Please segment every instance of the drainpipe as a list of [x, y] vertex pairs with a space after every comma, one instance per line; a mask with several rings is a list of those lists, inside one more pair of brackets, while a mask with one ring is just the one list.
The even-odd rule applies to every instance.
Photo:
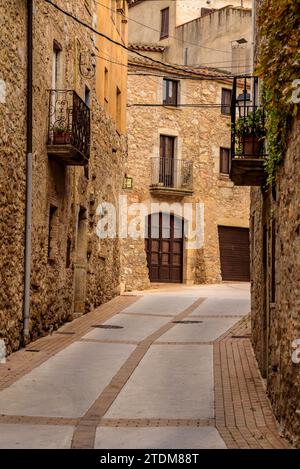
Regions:
[[27, 0], [27, 67], [27, 139], [26, 162], [26, 201], [25, 224], [25, 240], [24, 263], [24, 294], [23, 317], [23, 338], [24, 346], [28, 342], [29, 334], [30, 300], [30, 288], [31, 266], [31, 241], [32, 219], [32, 139], [32, 116], [33, 110], [32, 81], [33, 35], [33, 0]]
[[255, 66], [254, 59], [255, 61], [255, 57], [256, 37], [256, 0], [252, 0], [252, 28], [251, 53], [251, 67], [252, 67], [251, 71], [251, 75], [253, 75], [254, 70]]

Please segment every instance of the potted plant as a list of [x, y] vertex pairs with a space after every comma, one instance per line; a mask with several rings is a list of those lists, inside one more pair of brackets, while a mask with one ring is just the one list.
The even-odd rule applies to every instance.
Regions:
[[251, 158], [259, 158], [262, 152], [265, 134], [264, 117], [262, 109], [257, 108], [244, 117], [240, 117], [236, 122], [235, 127], [235, 136], [238, 147], [237, 152], [238, 155]]
[[53, 143], [58, 145], [61, 144], [67, 144], [69, 141], [69, 134], [66, 125], [65, 125], [61, 123], [57, 123], [53, 128]]

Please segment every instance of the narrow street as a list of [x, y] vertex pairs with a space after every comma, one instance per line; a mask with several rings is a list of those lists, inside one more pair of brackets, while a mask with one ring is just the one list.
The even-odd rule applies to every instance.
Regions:
[[222, 448], [282, 448], [287, 445], [279, 435], [254, 358], [249, 338], [249, 320], [250, 304], [249, 285], [245, 283], [201, 286], [155, 286], [151, 290], [121, 296], [94, 311], [64, 326], [50, 336], [42, 338], [10, 356], [0, 375], [0, 448]]

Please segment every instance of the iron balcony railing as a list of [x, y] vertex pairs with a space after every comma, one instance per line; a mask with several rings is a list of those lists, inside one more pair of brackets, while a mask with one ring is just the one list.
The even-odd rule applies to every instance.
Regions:
[[74, 90], [50, 90], [49, 97], [49, 113], [48, 136], [48, 145], [72, 145], [85, 159], [89, 159], [90, 149], [90, 109], [82, 99], [78, 95]]
[[178, 189], [191, 191], [193, 187], [193, 166], [192, 162], [180, 159], [169, 158], [161, 157], [153, 157], [151, 163], [151, 185], [157, 187], [161, 187]]
[[261, 159], [266, 157], [266, 146], [265, 139], [266, 135], [265, 126], [265, 111], [259, 100], [259, 81], [257, 77], [235, 77], [233, 83], [233, 88], [231, 108], [231, 158], [242, 158], [246, 159], [251, 158]]

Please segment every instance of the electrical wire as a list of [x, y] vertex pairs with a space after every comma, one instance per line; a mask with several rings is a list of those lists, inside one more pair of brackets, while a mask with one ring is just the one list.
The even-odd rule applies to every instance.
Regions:
[[[114, 60], [113, 61], [114, 57], [108, 54], [102, 50], [101, 51], [100, 53], [104, 54], [107, 57], [103, 57], [99, 55], [95, 54], [95, 55], [97, 58], [105, 60], [111, 63], [116, 64], [122, 66], [129, 69], [130, 65]], [[240, 68], [240, 66], [234, 66], [230, 68]], [[246, 64], [246, 66], [249, 66], [249, 64]], [[109, 57], [109, 59], [105, 58], [108, 57]]]
[[194, 107], [195, 108], [212, 108], [231, 107], [228, 105], [226, 105], [218, 103], [214, 103], [208, 104], [210, 103], [196, 104], [198, 103], [192, 104], [185, 104], [169, 105], [162, 104], [148, 103], [150, 104], [142, 103], [135, 103], [131, 104], [127, 104], [127, 107], [170, 107], [168, 108], [174, 107], [175, 109], [179, 107], [190, 108]]
[[[140, 25], [153, 31], [156, 32], [160, 33], [160, 30], [158, 30], [141, 22], [140, 22], [121, 13], [117, 12], [112, 8], [108, 6], [103, 4], [100, 2], [96, 0], [94, 0], [98, 5], [102, 6], [107, 9], [108, 9], [113, 12], [119, 14], [124, 18], [135, 23]], [[168, 35], [168, 37], [176, 40], [183, 43], [192, 45], [201, 48], [219, 52], [226, 53], [231, 53], [230, 51], [226, 51], [209, 47], [205, 46], [202, 46], [198, 44], [175, 37], [177, 36]]]
[[[122, 63], [107, 59], [106, 57], [103, 57], [99, 55], [95, 54], [96, 57], [102, 60], [104, 60], [114, 64], [117, 64], [125, 67], [128, 68], [128, 65]], [[180, 95], [186, 97], [184, 98], [194, 99], [194, 96], [191, 95], [186, 93], [181, 90], [180, 93]], [[153, 83], [163, 88], [163, 84], [158, 84], [157, 81], [156, 81], [150, 77], [147, 78]], [[109, 57], [112, 57], [102, 51], [101, 52]], [[157, 75], [158, 77], [163, 78], [163, 75]]]
[[79, 19], [75, 16], [62, 8], [50, 0], [43, 0], [47, 3], [65, 15], [69, 17], [79, 24], [83, 26], [99, 36], [118, 46], [147, 60], [157, 64], [164, 67], [185, 73], [191, 73], [194, 77], [198, 77], [198, 79], [202, 79], [206, 80], [208, 79], [217, 80], [222, 78], [225, 79], [229, 77], [229, 75], [208, 75], [199, 74], [191, 70], [178, 67], [149, 57], [137, 51], [133, 51], [129, 48], [123, 44], [98, 31], [94, 28], [88, 24]]

